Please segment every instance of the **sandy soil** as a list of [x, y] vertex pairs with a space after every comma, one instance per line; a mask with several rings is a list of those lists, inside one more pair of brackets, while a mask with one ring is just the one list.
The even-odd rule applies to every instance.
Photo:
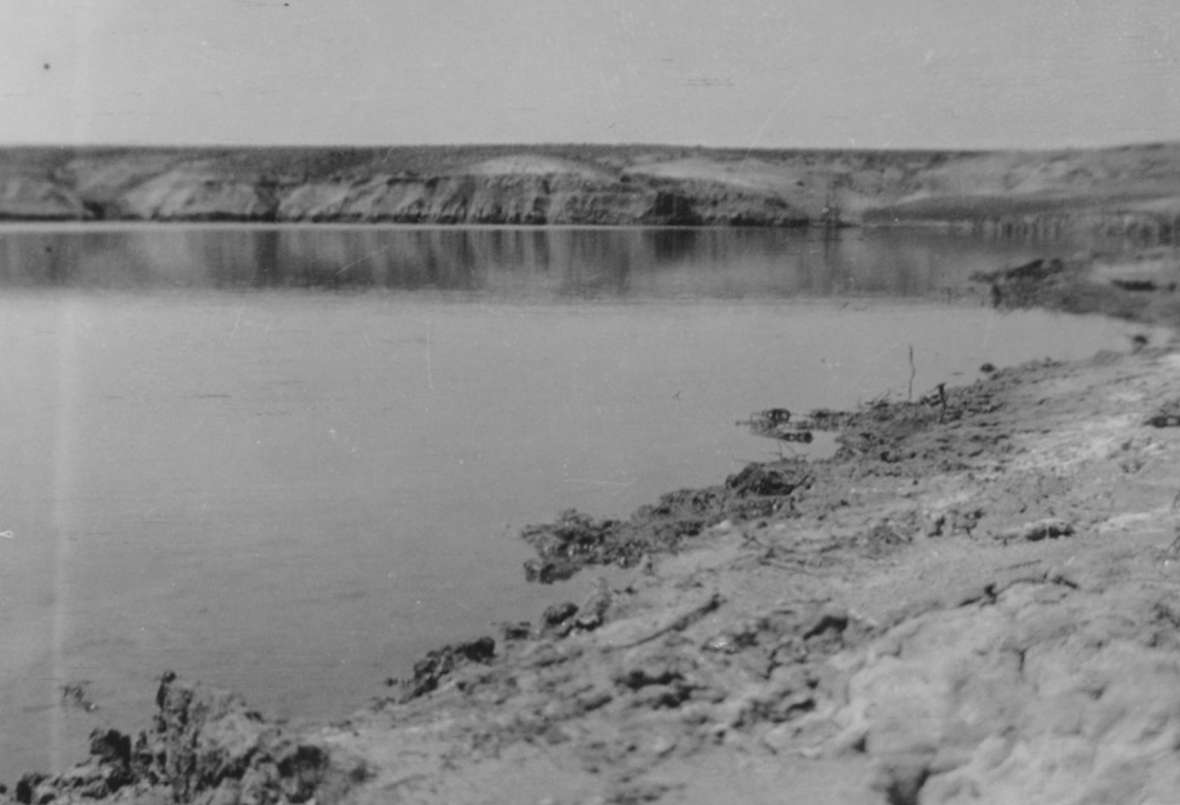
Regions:
[[[826, 462], [785, 460], [750, 466], [714, 488], [675, 492], [621, 521], [597, 521], [572, 512], [523, 534], [539, 553], [527, 570], [537, 580], [574, 574], [585, 579], [586, 596], [480, 640], [438, 649], [348, 721], [297, 732], [268, 722], [236, 698], [166, 674], [156, 695], [160, 714], [138, 737], [113, 731], [92, 735], [92, 758], [60, 777], [26, 776], [10, 794], [20, 803], [98, 798], [129, 802], [715, 803], [720, 801], [854, 803], [1173, 803], [1180, 786], [1180, 354], [1177, 343], [1140, 343], [1081, 362], [1002, 367], [970, 386], [936, 391], [923, 400], [812, 417], [812, 426], [839, 430], [840, 451]], [[1075, 309], [1080, 298], [1142, 321], [1175, 325], [1175, 253], [1154, 252], [1126, 262], [1102, 256], [1017, 268], [990, 276], [999, 304], [1038, 304]]]

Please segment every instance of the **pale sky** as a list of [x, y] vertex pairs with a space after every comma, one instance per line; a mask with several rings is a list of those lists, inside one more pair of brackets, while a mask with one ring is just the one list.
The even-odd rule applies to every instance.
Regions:
[[1180, 139], [1180, 0], [189, 0], [0, 0], [0, 144], [398, 144], [500, 142], [638, 142], [741, 147], [1055, 147]]

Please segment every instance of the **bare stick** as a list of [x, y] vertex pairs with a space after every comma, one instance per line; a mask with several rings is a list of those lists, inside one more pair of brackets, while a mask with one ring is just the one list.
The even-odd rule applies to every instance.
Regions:
[[913, 385], [916, 374], [916, 369], [914, 361], [914, 349], [911, 343], [908, 348], [908, 352], [910, 369], [910, 373], [908, 387], [908, 401], [912, 403]]

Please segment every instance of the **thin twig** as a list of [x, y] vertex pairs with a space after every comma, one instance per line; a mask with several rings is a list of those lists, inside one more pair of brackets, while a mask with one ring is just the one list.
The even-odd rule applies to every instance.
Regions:
[[916, 369], [914, 359], [914, 349], [911, 343], [908, 348], [908, 352], [910, 369], [910, 373], [908, 385], [908, 396], [907, 398], [909, 402], [913, 402], [913, 385], [916, 374]]

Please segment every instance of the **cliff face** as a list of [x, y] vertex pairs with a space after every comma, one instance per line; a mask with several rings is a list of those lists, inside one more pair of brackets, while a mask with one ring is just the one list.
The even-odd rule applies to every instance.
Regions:
[[354, 180], [317, 181], [280, 184], [262, 177], [239, 178], [189, 170], [174, 170], [150, 179], [104, 205], [106, 217], [152, 220], [207, 220], [485, 224], [679, 225], [738, 224], [772, 226], [807, 225], [808, 217], [777, 195], [736, 192], [724, 186], [682, 186], [676, 183], [647, 184], [587, 178], [570, 174], [487, 174], [467, 173], [423, 178], [382, 174]]
[[265, 149], [211, 150], [177, 149], [54, 150], [12, 149], [0, 152], [0, 219], [47, 219], [303, 221], [487, 224], [690, 225], [746, 225], [761, 226], [939, 224], [993, 231], [1035, 234], [1078, 229], [1170, 235], [1180, 211], [1180, 145], [1030, 153], [730, 151], [629, 146], [537, 146], [525, 150], [503, 146], [366, 149]]
[[671, 193], [571, 175], [458, 174], [431, 178], [379, 176], [355, 182], [320, 182], [297, 185], [283, 195], [275, 211], [277, 221], [373, 221], [453, 223], [560, 224], [695, 223], [691, 200]]
[[0, 178], [0, 219], [27, 220], [83, 220], [92, 217], [82, 200], [76, 193], [49, 180], [30, 177], [16, 176]]
[[178, 169], [151, 178], [103, 206], [104, 217], [150, 220], [220, 220], [265, 221], [274, 219], [275, 200], [269, 188], [257, 179], [222, 176], [215, 173]]

